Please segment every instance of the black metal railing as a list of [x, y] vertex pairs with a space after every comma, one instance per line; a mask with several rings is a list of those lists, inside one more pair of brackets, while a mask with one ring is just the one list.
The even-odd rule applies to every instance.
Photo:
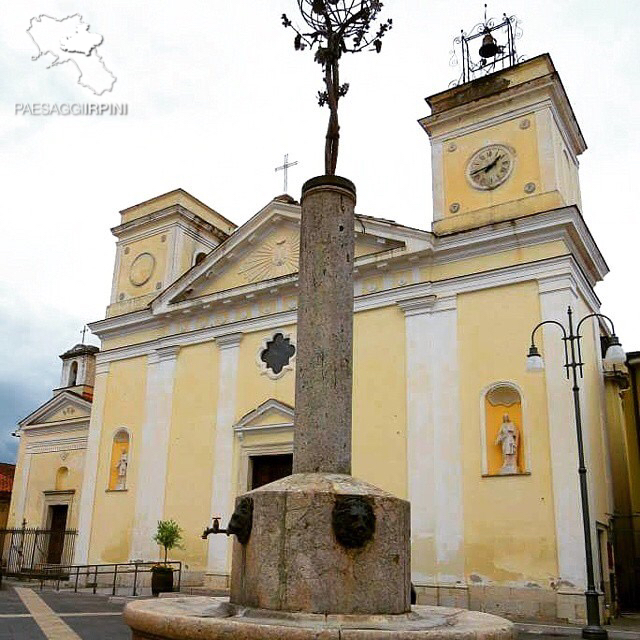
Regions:
[[22, 527], [17, 529], [0, 529], [0, 548], [1, 560], [0, 569], [5, 576], [30, 577], [37, 578], [51, 569], [69, 565], [72, 561], [77, 531], [68, 529], [64, 530], [31, 528]]
[[[135, 561], [124, 563], [52, 566], [39, 575], [41, 590], [46, 582], [55, 582], [59, 591], [61, 581], [66, 581], [69, 586], [73, 585], [74, 593], [83, 588], [91, 589], [94, 595], [100, 586], [110, 588], [112, 595], [116, 595], [119, 578], [122, 586], [132, 587], [132, 596], [138, 595], [137, 590], [142, 575], [151, 572], [153, 566], [159, 565], [158, 561]], [[174, 591], [180, 591], [182, 565], [182, 561], [170, 561], [165, 564], [174, 568], [174, 572], [177, 573], [177, 581], [174, 585]], [[131, 580], [127, 579], [122, 576], [131, 576]]]

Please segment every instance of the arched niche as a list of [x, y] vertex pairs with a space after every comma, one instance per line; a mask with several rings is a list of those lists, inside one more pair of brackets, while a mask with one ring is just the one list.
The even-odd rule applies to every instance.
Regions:
[[114, 491], [122, 491], [127, 489], [127, 477], [130, 460], [130, 435], [127, 429], [121, 427], [113, 436], [111, 459], [109, 473], [109, 484], [108, 489]]
[[529, 468], [522, 393], [518, 386], [509, 382], [496, 382], [484, 390], [481, 401], [482, 421], [482, 474], [489, 476], [514, 475], [529, 473]]
[[65, 491], [69, 489], [68, 485], [69, 469], [65, 466], [61, 466], [56, 470], [55, 487], [55, 491]]

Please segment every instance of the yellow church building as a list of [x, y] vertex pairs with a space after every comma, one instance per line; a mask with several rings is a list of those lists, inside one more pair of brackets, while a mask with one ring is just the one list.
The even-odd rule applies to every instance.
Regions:
[[[528, 373], [525, 366], [532, 328], [541, 320], [565, 320], [568, 306], [580, 317], [600, 310], [594, 288], [609, 270], [582, 216], [578, 159], [587, 146], [550, 56], [543, 55], [427, 98], [432, 114], [419, 121], [431, 144], [434, 219], [430, 232], [363, 215], [356, 215], [353, 429], [353, 474], [411, 502], [412, 578], [420, 602], [465, 607], [518, 617], [584, 621], [585, 563], [573, 401], [565, 374], [563, 343], [553, 327], [546, 327], [537, 340], [547, 366], [542, 373]], [[77, 564], [156, 560], [159, 551], [152, 539], [158, 519], [174, 519], [184, 528], [185, 548], [171, 553], [184, 563], [189, 583], [227, 587], [230, 565], [230, 540], [225, 536], [200, 537], [215, 514], [227, 523], [235, 495], [290, 473], [292, 459], [300, 207], [290, 196], [278, 196], [240, 227], [181, 189], [121, 210], [111, 297], [105, 318], [89, 325], [101, 341], [100, 352], [81, 345], [63, 355], [62, 383], [50, 401], [23, 421], [9, 525], [52, 528], [55, 519], [78, 531], [73, 561]], [[602, 361], [607, 328], [589, 319], [582, 344], [585, 365], [581, 396], [597, 583], [608, 605], [614, 604], [615, 562], [638, 563], [640, 556], [616, 559], [613, 550], [617, 502], [628, 500], [628, 554], [640, 547], [632, 516], [640, 477], [634, 411], [625, 368], [612, 369]]]

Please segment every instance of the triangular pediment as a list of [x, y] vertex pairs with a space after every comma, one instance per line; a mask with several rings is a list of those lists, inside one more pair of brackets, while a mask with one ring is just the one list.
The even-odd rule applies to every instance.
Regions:
[[83, 419], [89, 419], [91, 411], [91, 401], [88, 400], [70, 391], [63, 391], [52, 398], [22, 420], [19, 424], [21, 428], [30, 427], [42, 424], [58, 423], [68, 421], [75, 421]]
[[[223, 243], [216, 248], [198, 265], [193, 268], [167, 289], [151, 304], [155, 312], [167, 311], [173, 303], [202, 298], [222, 292], [263, 283], [267, 286], [272, 281], [297, 274], [299, 262], [300, 205], [276, 199], [242, 226]], [[403, 239], [391, 237], [388, 233], [379, 235], [367, 227], [375, 227], [368, 219], [365, 225], [360, 218], [355, 222], [356, 244], [356, 258], [404, 246]]]
[[243, 428], [255, 428], [275, 426], [292, 426], [294, 418], [294, 408], [282, 402], [275, 399], [269, 399], [247, 414], [240, 419], [235, 426], [236, 429]]

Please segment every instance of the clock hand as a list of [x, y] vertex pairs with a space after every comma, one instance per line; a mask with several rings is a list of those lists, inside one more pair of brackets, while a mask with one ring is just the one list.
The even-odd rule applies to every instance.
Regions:
[[497, 156], [495, 160], [488, 165], [488, 166], [484, 168], [485, 173], [495, 166], [502, 156], [502, 155], [498, 156]]
[[472, 176], [482, 172], [487, 172], [496, 165], [496, 164], [502, 157], [502, 155], [496, 157], [496, 159], [486, 166], [476, 170], [472, 172], [471, 173]]

